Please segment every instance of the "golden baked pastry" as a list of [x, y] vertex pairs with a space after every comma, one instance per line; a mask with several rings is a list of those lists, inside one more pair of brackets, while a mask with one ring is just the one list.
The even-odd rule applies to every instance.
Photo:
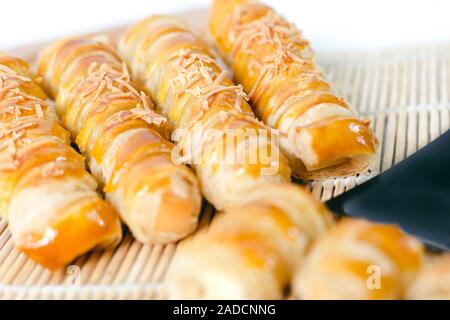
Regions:
[[176, 18], [165, 16], [152, 16], [133, 26], [122, 38], [119, 43], [119, 51], [129, 64], [134, 80], [149, 93], [157, 105], [157, 112], [167, 117], [170, 124], [175, 130], [173, 136], [180, 151], [179, 161], [184, 161], [193, 165], [199, 178], [204, 196], [219, 210], [233, 205], [249, 192], [267, 183], [283, 183], [290, 180], [290, 170], [286, 159], [279, 151], [276, 137], [263, 124], [256, 120], [248, 104], [240, 86], [234, 85], [214, 59], [207, 47]]
[[378, 142], [367, 120], [359, 118], [344, 99], [334, 93], [316, 63], [313, 52], [299, 30], [285, 20], [272, 9], [258, 1], [248, 0], [214, 0], [210, 14], [210, 30], [222, 55], [232, 68], [236, 81], [243, 85], [245, 91], [249, 93], [254, 112], [263, 122], [279, 131], [282, 149], [288, 157], [295, 175], [305, 179], [318, 179], [355, 174], [369, 168], [376, 154]]
[[122, 237], [122, 231], [118, 214], [96, 193], [97, 181], [84, 169], [84, 158], [70, 147], [69, 133], [60, 126], [53, 108], [46, 100], [46, 96], [39, 86], [28, 77], [28, 65], [22, 60], [0, 52], [0, 213], [8, 222], [15, 245], [32, 259], [46, 267], [53, 270], [63, 267], [78, 256], [97, 246], [108, 247], [116, 245]]
[[45, 89], [56, 99], [56, 108], [62, 119], [63, 123], [71, 133], [82, 153], [88, 157], [90, 169], [98, 180], [103, 183], [106, 197], [118, 210], [122, 218], [137, 239], [146, 243], [164, 243], [178, 240], [186, 236], [196, 228], [201, 204], [201, 197], [196, 177], [190, 169], [183, 165], [173, 163], [171, 156], [173, 144], [166, 139], [167, 131], [164, 118], [154, 113], [152, 104], [146, 95], [135, 88], [130, 80], [127, 67], [104, 37], [77, 37], [58, 41], [45, 48], [38, 61], [38, 75], [42, 77]]
[[316, 245], [300, 267], [293, 283], [293, 289], [295, 296], [302, 299], [399, 299], [403, 297], [406, 287], [420, 269], [422, 265], [423, 253], [423, 247], [420, 242], [405, 234], [396, 226], [371, 223], [363, 220], [345, 219], [333, 227]]

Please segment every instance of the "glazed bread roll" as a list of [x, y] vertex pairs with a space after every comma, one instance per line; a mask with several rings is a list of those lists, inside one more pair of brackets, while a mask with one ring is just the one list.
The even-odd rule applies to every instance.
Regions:
[[166, 140], [165, 119], [152, 111], [153, 106], [145, 94], [136, 90], [130, 80], [126, 66], [104, 37], [79, 37], [61, 40], [52, 44], [44, 50], [38, 62], [38, 74], [42, 77], [44, 86], [56, 100], [56, 108], [62, 118], [63, 123], [71, 133], [82, 153], [88, 157], [90, 168], [94, 175], [104, 186], [104, 191], [108, 200], [116, 207], [124, 221], [138, 240], [145, 243], [164, 243], [178, 240], [189, 234], [196, 228], [201, 204], [201, 197], [196, 177], [188, 167], [174, 163], [171, 159], [173, 144]]
[[429, 257], [425, 261], [425, 265], [411, 285], [407, 290], [406, 299], [412, 299], [423, 300], [427, 299], [434, 300], [450, 300], [450, 253], [446, 253], [438, 256]]
[[360, 119], [343, 98], [334, 94], [329, 84], [320, 72], [308, 43], [302, 36], [301, 32], [271, 9], [257, 1], [249, 0], [214, 0], [210, 16], [210, 30], [222, 55], [232, 68], [236, 81], [241, 84], [249, 94], [255, 114], [269, 126], [279, 130], [282, 148], [288, 158], [295, 175], [304, 179], [318, 179], [355, 174], [369, 168], [375, 157], [378, 142], [367, 120]]
[[376, 224], [361, 220], [344, 219], [316, 244], [300, 268], [293, 283], [293, 290], [296, 297], [302, 299], [397, 299], [402, 298], [406, 287], [420, 269], [422, 264], [423, 248], [420, 242], [405, 234], [396, 226]]
[[301, 256], [305, 254], [313, 242], [324, 234], [331, 223], [331, 216], [322, 204], [314, 200], [308, 192], [297, 186], [286, 184], [284, 185], [267, 185], [250, 192], [242, 203], [230, 208], [224, 213], [214, 219], [210, 228], [183, 242], [178, 249], [167, 275], [167, 294], [170, 299], [281, 299]]
[[127, 32], [119, 43], [119, 51], [129, 64], [134, 78], [141, 87], [145, 88], [157, 104], [157, 112], [167, 117], [174, 130], [172, 137], [177, 143], [179, 154], [178, 161], [184, 161], [194, 166], [201, 183], [203, 194], [216, 208], [221, 210], [234, 204], [252, 190], [267, 183], [284, 183], [290, 180], [290, 170], [286, 159], [279, 151], [276, 136], [254, 117], [241, 87], [233, 84], [221, 69], [205, 45], [185, 27], [181, 21], [173, 17], [161, 16], [152, 16], [138, 23]]
[[59, 125], [55, 112], [46, 100], [45, 94], [28, 76], [28, 65], [22, 60], [0, 53], [0, 212], [3, 218], [8, 219], [10, 229], [15, 246], [35, 261], [52, 270], [60, 268], [71, 262], [74, 258], [97, 246], [106, 247], [115, 245], [121, 240], [122, 232], [119, 217], [113, 208], [100, 198], [96, 191], [97, 183], [84, 167], [84, 158], [70, 147], [69, 134]]

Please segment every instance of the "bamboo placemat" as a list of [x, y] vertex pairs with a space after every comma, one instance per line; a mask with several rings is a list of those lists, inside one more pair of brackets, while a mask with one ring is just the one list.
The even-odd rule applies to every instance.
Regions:
[[[336, 179], [311, 183], [310, 188], [313, 195], [319, 199], [325, 201], [350, 189], [407, 157], [436, 138], [450, 127], [450, 44], [443, 45], [409, 47], [393, 49], [376, 52], [350, 52], [334, 54], [319, 55], [319, 60], [338, 92], [342, 93], [361, 114], [370, 119], [381, 144], [381, 154], [371, 175]], [[142, 245], [127, 234], [122, 242], [114, 251], [92, 252], [77, 259], [67, 269], [52, 273], [36, 264], [14, 248], [6, 221], [0, 220], [0, 299], [154, 299], [163, 298], [164, 277], [177, 248], [177, 244], [165, 245]], [[207, 226], [214, 214], [214, 210], [209, 204], [205, 204], [201, 220], [201, 227]]]

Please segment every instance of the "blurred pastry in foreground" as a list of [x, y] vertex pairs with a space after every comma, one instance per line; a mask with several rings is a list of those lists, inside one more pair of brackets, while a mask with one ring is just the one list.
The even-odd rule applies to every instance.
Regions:
[[40, 87], [28, 77], [28, 65], [23, 60], [0, 53], [0, 210], [2, 217], [7, 219], [15, 245], [32, 259], [50, 269], [54, 270], [65, 266], [78, 256], [96, 247], [111, 247], [117, 244], [123, 235], [117, 212], [96, 193], [97, 181], [84, 169], [84, 158], [70, 146], [69, 133], [60, 126], [54, 111]]
[[312, 50], [300, 31], [269, 7], [257, 1], [249, 0], [214, 0], [210, 14], [210, 30], [223, 57], [230, 64], [237, 82], [243, 85], [244, 89], [249, 95], [254, 112], [263, 122], [279, 131], [282, 149], [288, 157], [295, 175], [304, 179], [322, 179], [330, 177], [352, 175], [369, 169], [376, 155], [378, 142], [368, 120], [359, 118], [355, 112], [343, 98], [335, 94], [317, 65]]
[[167, 281], [168, 296], [172, 299], [281, 299], [286, 288], [302, 257], [316, 240], [323, 236], [332, 222], [330, 214], [322, 204], [314, 200], [308, 192], [299, 186], [287, 185], [268, 185], [249, 193], [244, 201], [215, 218], [209, 230], [205, 230], [180, 245], [168, 272]]
[[405, 234], [396, 226], [371, 223], [363, 220], [345, 219], [333, 227], [315, 246], [303, 261], [293, 283], [293, 292], [296, 297], [302, 299], [336, 299], [340, 300], [355, 299], [399, 299], [403, 297], [406, 287], [414, 278], [422, 266], [423, 252], [423, 247], [420, 242]]

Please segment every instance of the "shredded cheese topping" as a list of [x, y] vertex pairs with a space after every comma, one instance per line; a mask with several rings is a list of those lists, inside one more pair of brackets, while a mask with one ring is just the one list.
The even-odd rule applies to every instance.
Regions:
[[160, 126], [166, 123], [166, 118], [162, 116], [147, 108], [138, 105], [138, 106], [130, 110], [117, 112], [109, 118], [105, 127], [108, 129], [112, 127], [125, 121], [139, 119], [143, 120], [149, 124], [153, 124], [157, 126]]
[[[190, 132], [190, 135], [175, 131], [171, 138], [181, 146], [182, 155], [177, 155], [177, 161], [186, 163], [190, 163], [204, 151], [203, 145], [209, 143], [207, 135], [199, 134], [202, 130], [216, 127], [217, 124], [226, 122], [232, 119], [241, 120], [257, 127], [266, 129], [272, 132], [269, 128], [255, 118], [252, 113], [248, 113], [242, 109], [242, 102], [250, 100], [243, 90], [242, 85], [235, 85], [227, 81], [226, 74], [209, 54], [194, 47], [192, 48], [182, 48], [172, 53], [166, 60], [174, 70], [174, 75], [169, 81], [174, 100], [186, 94], [200, 101], [185, 107], [195, 106], [194, 113], [189, 110], [184, 110], [181, 120], [182, 127]], [[200, 119], [210, 110], [212, 98], [217, 95], [226, 92], [231, 93], [229, 99], [232, 109], [219, 111], [215, 114], [210, 116], [205, 122]], [[221, 131], [222, 137], [226, 134], [226, 130]], [[189, 121], [184, 122], [184, 118]]]
[[251, 55], [255, 55], [254, 47], [270, 46], [273, 50], [272, 54], [265, 55], [262, 59], [252, 59], [251, 67], [256, 67], [259, 71], [259, 75], [257, 79], [249, 93], [250, 99], [257, 101], [266, 90], [271, 80], [275, 78], [280, 72], [286, 71], [290, 64], [294, 63], [304, 66], [311, 64], [311, 57], [308, 57], [302, 49], [308, 47], [308, 43], [303, 37], [300, 31], [293, 25], [287, 22], [273, 11], [269, 11], [266, 15], [247, 23], [242, 23], [242, 17], [252, 12], [254, 4], [244, 4], [236, 8], [231, 15], [230, 30], [223, 30], [229, 32], [229, 36], [233, 41], [231, 56], [233, 60], [240, 53]]
[[229, 86], [231, 85], [222, 85], [226, 77], [225, 71], [219, 72], [215, 71], [220, 69], [215, 60], [206, 54], [202, 54], [188, 49], [181, 49], [173, 54], [172, 64], [178, 75], [171, 80], [171, 85], [176, 98], [185, 93], [187, 93], [202, 100], [202, 111], [209, 111], [209, 102], [210, 98], [221, 92], [230, 91], [236, 94], [234, 107], [241, 111], [242, 100], [248, 100], [241, 85]]
[[107, 102], [118, 99], [134, 99], [139, 101], [134, 109], [127, 111], [121, 111], [113, 115], [108, 123], [107, 127], [110, 127], [119, 122], [131, 119], [141, 119], [150, 124], [161, 125], [167, 122], [165, 118], [155, 113], [151, 102], [149, 98], [143, 91], [138, 92], [131, 83], [130, 76], [125, 63], [122, 64], [122, 69], [118, 70], [111, 65], [106, 63], [100, 64], [96, 62], [92, 62], [88, 68], [86, 77], [82, 83], [83, 89], [79, 97], [84, 99], [91, 95], [91, 101], [101, 100]]
[[[14, 70], [4, 65], [0, 65], [0, 116], [2, 116], [4, 121], [0, 126], [0, 153], [7, 158], [0, 165], [0, 170], [9, 171], [17, 169], [20, 164], [17, 156], [19, 149], [31, 143], [31, 139], [25, 138], [25, 132], [29, 129], [37, 126], [36, 121], [40, 118], [44, 118], [44, 113], [42, 107], [46, 103], [38, 98], [27, 94], [20, 90], [21, 82], [30, 83], [32, 79], [20, 75]], [[13, 118], [5, 118], [9, 115], [13, 116]], [[23, 111], [28, 112], [25, 116]], [[29, 114], [34, 111], [34, 114]]]
[[31, 79], [28, 77], [23, 76], [19, 75], [16, 71], [4, 65], [1, 65], [0, 63], [0, 72], [4, 74], [2, 77], [3, 78], [7, 77], [9, 78], [13, 78], [26, 82], [31, 82]]

